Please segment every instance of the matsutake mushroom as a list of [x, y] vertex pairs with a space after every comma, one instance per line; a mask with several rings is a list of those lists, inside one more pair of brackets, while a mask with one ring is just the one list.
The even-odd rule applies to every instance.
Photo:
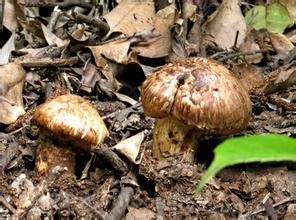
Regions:
[[36, 171], [41, 174], [46, 174], [53, 168], [58, 165], [62, 167], [67, 167], [69, 171], [73, 173], [75, 169], [75, 147], [84, 150], [89, 150], [92, 145], [100, 145], [109, 134], [104, 122], [95, 108], [90, 102], [79, 96], [70, 94], [66, 94], [44, 103], [37, 108], [34, 114], [33, 120], [40, 129], [39, 142], [36, 159]]
[[141, 95], [144, 111], [147, 115], [156, 118], [155, 126], [153, 130], [153, 155], [160, 160], [166, 152], [167, 155], [182, 154], [183, 161], [194, 162], [195, 160], [198, 139], [203, 135], [207, 133], [214, 133], [220, 135], [229, 135], [243, 130], [248, 124], [251, 114], [251, 103], [248, 93], [241, 83], [227, 68], [215, 61], [210, 59], [200, 57], [196, 58], [188, 58], [180, 60], [173, 64], [168, 64], [158, 69], [149, 76], [144, 82], [141, 89]]

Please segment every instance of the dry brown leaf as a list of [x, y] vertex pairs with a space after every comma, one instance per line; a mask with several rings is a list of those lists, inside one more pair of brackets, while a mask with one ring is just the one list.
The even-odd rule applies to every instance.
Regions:
[[[239, 47], [240, 51], [244, 53], [248, 53], [253, 52], [260, 50], [260, 49], [259, 45], [255, 42], [253, 38], [249, 38], [244, 41], [246, 42], [241, 43]], [[263, 58], [263, 54], [261, 53], [255, 53], [257, 54], [247, 55], [246, 54], [245, 59], [248, 63], [253, 64], [251, 63], [255, 64], [260, 63]]]
[[250, 92], [260, 88], [265, 85], [265, 81], [262, 73], [260, 70], [260, 69], [253, 65], [239, 64], [241, 65], [235, 65], [233, 69], [233, 70], [238, 76], [244, 87]]
[[128, 207], [128, 212], [126, 216], [126, 219], [133, 220], [145, 219], [146, 220], [151, 220], [155, 219], [156, 215], [154, 212], [147, 208], [139, 208], [137, 209], [132, 207]]
[[131, 36], [137, 32], [152, 30], [154, 28], [153, 21], [154, 15], [155, 17], [154, 1], [150, 0], [122, 0], [117, 7], [116, 7], [109, 13], [103, 16], [106, 20], [110, 27], [109, 34], [115, 32], [121, 32], [127, 36]]
[[273, 47], [278, 54], [288, 54], [290, 50], [291, 50], [295, 47], [294, 46], [286, 36], [280, 33], [269, 33], [270, 39]]
[[287, 33], [285, 35], [292, 43], [296, 43], [296, 30], [292, 30]]
[[119, 143], [112, 147], [112, 149], [116, 149], [118, 151], [122, 154], [126, 156], [129, 160], [136, 164], [139, 164], [141, 160], [142, 157], [138, 159], [137, 159], [140, 149], [141, 144], [144, 139], [144, 132], [141, 132], [137, 134], [119, 142]]
[[0, 67], [0, 90], [1, 94], [0, 105], [0, 123], [9, 124], [15, 122], [19, 116], [25, 114], [25, 111], [23, 105], [22, 93], [25, 77], [25, 72], [23, 68], [18, 64], [14, 63], [10, 63]]
[[14, 32], [18, 26], [16, 18], [16, 12], [14, 4], [14, 0], [6, 0], [4, 6], [3, 24], [6, 28], [12, 32]]
[[94, 65], [89, 62], [88, 62], [85, 67], [83, 71], [83, 74], [81, 80], [81, 85], [80, 90], [86, 91], [86, 92], [90, 93], [96, 84], [96, 82], [100, 80], [101, 78], [101, 77], [97, 70], [95, 65]]
[[15, 33], [13, 33], [9, 39], [5, 44], [0, 50], [0, 65], [7, 64], [9, 61], [10, 55], [13, 50], [15, 50]]
[[155, 28], [154, 32], [160, 35], [159, 37], [153, 38], [149, 40], [146, 42], [141, 42], [135, 47], [133, 47], [133, 50], [139, 52], [139, 55], [146, 57], [153, 58], [163, 57], [168, 55], [170, 53], [171, 49], [171, 37], [170, 26], [174, 24], [175, 20], [176, 20], [177, 14], [176, 8], [172, 5], [170, 5], [163, 9], [157, 12], [157, 13], [154, 19], [154, 24]]
[[216, 11], [210, 16], [206, 22], [203, 27], [204, 31], [204, 36], [205, 43], [213, 42], [222, 48], [230, 49], [234, 45], [237, 33], [238, 31], [237, 46], [238, 46], [243, 42], [246, 35], [247, 30], [247, 26], [239, 5], [240, 0], [223, 0], [223, 1]]
[[48, 29], [45, 25], [41, 24], [41, 27], [45, 38], [49, 46], [50, 45], [58, 45], [56, 46], [61, 47], [69, 43], [69, 40], [63, 40], [58, 37]]
[[286, 89], [291, 86], [296, 85], [296, 66], [294, 66], [290, 68], [291, 69], [281, 71], [280, 69], [279, 69], [275, 71], [280, 71], [277, 76], [277, 78], [269, 83], [265, 88], [264, 91], [265, 94], [268, 94], [285, 89]]

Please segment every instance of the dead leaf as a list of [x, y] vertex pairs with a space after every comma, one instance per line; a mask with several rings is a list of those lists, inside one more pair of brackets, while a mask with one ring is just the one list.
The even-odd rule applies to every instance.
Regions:
[[85, 67], [83, 73], [81, 80], [81, 85], [80, 89], [89, 93], [90, 93], [96, 84], [101, 78], [101, 77], [97, 70], [95, 65], [94, 65], [89, 62], [88, 62]]
[[133, 220], [143, 219], [147, 220], [151, 220], [155, 219], [156, 215], [154, 212], [147, 208], [139, 208], [137, 209], [129, 206], [128, 209], [128, 213], [126, 215], [126, 219]]
[[45, 38], [49, 46], [50, 45], [58, 45], [56, 46], [60, 47], [64, 46], [69, 43], [69, 40], [63, 40], [58, 37], [48, 29], [45, 25], [41, 24], [41, 27]]
[[271, 42], [273, 47], [278, 54], [288, 54], [290, 50], [292, 50], [294, 47], [293, 43], [283, 34], [279, 33], [269, 33]]
[[11, 51], [15, 50], [15, 33], [13, 33], [9, 39], [5, 44], [0, 50], [0, 65], [6, 64], [10, 61], [9, 60], [11, 54]]
[[103, 55], [106, 57], [119, 63], [123, 63], [127, 61], [128, 59], [128, 51], [130, 46], [130, 42], [126, 40], [116, 40], [118, 41], [114, 41], [101, 45], [95, 46], [91, 46], [87, 47], [92, 51], [93, 56], [94, 56], [97, 67], [99, 67], [104, 68], [107, 63], [106, 60], [101, 56]]
[[106, 20], [110, 27], [109, 35], [114, 32], [119, 32], [124, 34], [127, 36], [131, 36], [137, 32], [151, 30], [154, 28], [153, 21], [154, 15], [155, 17], [154, 1], [150, 0], [122, 0], [112, 11], [102, 17], [106, 19]]
[[14, 4], [14, 0], [6, 0], [4, 5], [3, 24], [6, 28], [12, 32], [14, 32], [18, 26], [16, 18], [16, 12]]
[[170, 53], [171, 49], [171, 33], [170, 28], [174, 23], [177, 17], [177, 12], [175, 7], [171, 4], [165, 8], [157, 12], [157, 13], [154, 19], [154, 23], [155, 29], [153, 32], [160, 35], [160, 36], [150, 39], [148, 39], [148, 41], [141, 42], [134, 47], [133, 46], [133, 50], [139, 52], [139, 55], [144, 56], [142, 57], [157, 58], [166, 56]]
[[213, 42], [222, 48], [230, 49], [234, 45], [237, 33], [238, 31], [237, 43], [237, 47], [243, 42], [246, 35], [247, 27], [244, 17], [242, 13], [239, 5], [240, 1], [238, 0], [224, 0], [221, 4], [217, 9], [208, 19], [205, 23], [203, 28], [205, 32], [204, 36], [205, 43]]
[[23, 105], [22, 93], [25, 77], [25, 72], [23, 68], [18, 64], [14, 63], [11, 63], [0, 67], [0, 90], [2, 97], [0, 100], [0, 123], [9, 124], [15, 122], [19, 116], [25, 114], [25, 111]]
[[279, 72], [276, 79], [270, 82], [264, 89], [264, 93], [267, 94], [273, 93], [287, 88], [296, 84], [296, 68], [295, 66], [287, 70], [283, 70]]
[[233, 69], [233, 70], [238, 76], [244, 87], [250, 92], [254, 90], [255, 89], [260, 88], [265, 85], [265, 80], [264, 80], [262, 72], [261, 73], [260, 69], [253, 65], [239, 64], [241, 65], [235, 65]]
[[114, 92], [114, 94], [120, 101], [129, 103], [130, 105], [134, 105], [138, 103], [137, 101], [126, 95], [116, 92]]
[[[259, 45], [255, 42], [253, 38], [247, 38], [244, 42], [240, 44], [239, 48], [241, 52], [246, 53], [254, 52], [260, 50], [260, 49]], [[246, 55], [245, 58], [246, 61], [251, 64], [256, 64], [260, 63], [263, 58], [263, 54], [261, 53], [255, 53], [257, 54], [250, 55]]]
[[133, 136], [119, 142], [119, 143], [112, 147], [112, 149], [115, 149], [124, 155], [131, 161], [136, 164], [139, 164], [142, 158], [142, 156], [141, 155], [140, 159], [137, 159], [140, 149], [141, 144], [144, 139], [144, 132], [140, 132]]

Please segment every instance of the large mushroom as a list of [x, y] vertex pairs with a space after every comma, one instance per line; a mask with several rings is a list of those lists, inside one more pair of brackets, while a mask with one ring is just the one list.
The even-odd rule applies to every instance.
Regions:
[[41, 174], [46, 174], [57, 165], [68, 168], [69, 172], [74, 172], [75, 164], [75, 150], [72, 150], [76, 147], [83, 150], [89, 150], [92, 145], [97, 146], [102, 143], [109, 134], [104, 122], [97, 111], [91, 103], [79, 96], [70, 94], [66, 94], [44, 103], [37, 108], [34, 114], [33, 120], [40, 129], [39, 142], [36, 159], [36, 171]]
[[200, 136], [209, 133], [214, 133], [218, 135], [229, 135], [243, 130], [248, 124], [251, 114], [251, 104], [249, 96], [246, 90], [240, 82], [227, 68], [215, 61], [207, 58], [195, 57], [197, 58], [190, 58], [182, 59], [173, 64], [168, 64], [158, 69], [149, 76], [144, 82], [141, 89], [141, 96], [144, 112], [149, 116], [156, 118], [155, 126], [153, 130], [153, 154], [156, 158], [162, 159], [166, 152], [166, 156], [177, 154], [182, 154], [185, 161], [194, 162], [196, 154], [197, 142]]

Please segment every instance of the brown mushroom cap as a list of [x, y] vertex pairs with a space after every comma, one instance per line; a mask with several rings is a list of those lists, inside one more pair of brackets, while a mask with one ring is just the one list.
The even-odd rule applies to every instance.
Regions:
[[249, 96], [247, 92], [238, 79], [234, 77], [230, 71], [222, 65], [215, 61], [207, 58], [188, 58], [180, 60], [176, 63], [163, 66], [150, 75], [142, 85], [141, 93], [141, 97], [145, 113], [151, 117], [160, 118], [166, 117], [171, 115], [188, 125], [192, 125], [207, 132], [213, 132], [221, 135], [225, 135], [237, 132], [245, 128], [251, 116], [251, 104]]
[[99, 145], [108, 135], [108, 131], [106, 127], [104, 122], [97, 111], [91, 103], [79, 96], [70, 94], [66, 94], [58, 97], [43, 104], [39, 106], [36, 110], [34, 114], [34, 119], [37, 125], [42, 128], [50, 132], [60, 139], [70, 141], [74, 145], [79, 147], [83, 149], [89, 149], [91, 145]]

